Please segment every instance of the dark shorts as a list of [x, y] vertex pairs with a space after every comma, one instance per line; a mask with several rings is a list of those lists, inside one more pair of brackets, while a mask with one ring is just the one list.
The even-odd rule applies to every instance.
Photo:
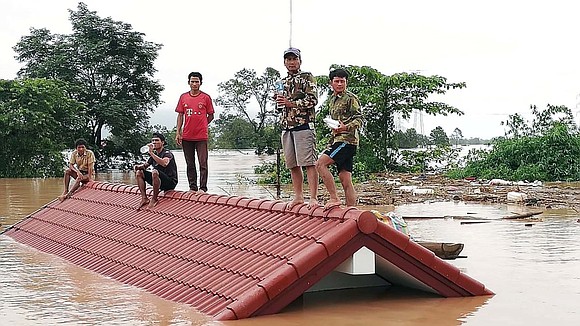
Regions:
[[329, 156], [335, 163], [339, 172], [345, 170], [352, 173], [353, 167], [353, 159], [356, 152], [356, 147], [357, 146], [341, 142], [334, 143], [330, 148], [322, 153]]
[[[172, 190], [176, 188], [177, 182], [166, 175], [164, 172], [158, 171], [161, 182], [160, 189], [161, 191]], [[152, 185], [153, 184], [152, 179], [152, 175], [151, 171], [144, 170], [144, 180], [148, 183]]]

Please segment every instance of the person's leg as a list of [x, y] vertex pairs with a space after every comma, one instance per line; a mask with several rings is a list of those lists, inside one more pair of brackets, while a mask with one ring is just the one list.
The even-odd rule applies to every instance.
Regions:
[[298, 165], [296, 157], [295, 145], [293, 136], [293, 132], [288, 131], [284, 131], [281, 138], [282, 146], [283, 149], [286, 167], [290, 170], [293, 190], [294, 192], [294, 199], [287, 204], [287, 209], [292, 209], [296, 205], [304, 203], [303, 192], [303, 173], [301, 167]]
[[153, 190], [153, 194], [148, 206], [149, 208], [153, 207], [157, 204], [158, 200], [158, 195], [160, 191], [161, 183], [160, 177], [159, 176], [159, 172], [155, 169], [154, 168], [151, 172]]
[[158, 171], [160, 180], [161, 180], [160, 191], [164, 191], [165, 192], [170, 190], [174, 190], [177, 184], [175, 181], [168, 176], [164, 172]]
[[292, 209], [296, 205], [304, 203], [303, 190], [303, 176], [302, 167], [297, 166], [290, 169], [291, 175], [292, 184], [294, 193], [294, 199], [287, 205], [288, 209]]
[[207, 192], [208, 168], [208, 141], [200, 141], [196, 143], [196, 149], [198, 157], [199, 162], [200, 178], [200, 185], [199, 189], [204, 192]]
[[348, 207], [357, 205], [356, 204], [356, 192], [353, 185], [352, 180], [352, 173], [348, 171], [344, 170], [343, 170], [339, 172], [339, 178], [345, 193], [345, 203]]
[[70, 190], [67, 195], [67, 198], [71, 196], [72, 196], [73, 193], [79, 188], [81, 184], [85, 179], [82, 176], [80, 177], [75, 178], [75, 181], [72, 188]]
[[182, 141], [182, 145], [184, 156], [186, 163], [186, 172], [188, 180], [189, 185], [189, 189], [193, 191], [198, 191], [197, 180], [197, 172], [195, 162], [195, 142], [189, 141]]
[[296, 160], [298, 166], [306, 168], [307, 178], [309, 189], [310, 198], [308, 207], [316, 206], [318, 205], [317, 196], [319, 179], [317, 170], [315, 165], [317, 160], [316, 145], [316, 140], [314, 130], [301, 130], [303, 131], [292, 132], [295, 146]]
[[61, 201], [62, 201], [70, 197], [71, 192], [69, 192], [69, 188], [70, 182], [71, 177], [75, 178], [75, 181], [77, 175], [75, 171], [69, 168], [65, 170], [64, 177], [64, 186], [63, 193], [57, 198]]
[[330, 198], [326, 205], [325, 204], [325, 209], [340, 205], [341, 203], [337, 193], [337, 190], [333, 175], [328, 168], [328, 167], [336, 162], [326, 154], [322, 154], [317, 161], [316, 166], [319, 175], [322, 179], [323, 183], [328, 191]]
[[308, 205], [309, 208], [316, 206], [320, 205], [319, 204], [317, 197], [319, 180], [319, 175], [315, 165], [311, 165], [306, 167], [306, 170], [308, 182], [310, 197], [310, 199]]
[[139, 209], [140, 208], [150, 203], [149, 202], [149, 201], [146, 194], [145, 173], [151, 173], [148, 171], [139, 170], [137, 171], [136, 172], [136, 176], [138, 187], [140, 191], [141, 197], [141, 201], [139, 205]]
[[64, 189], [62, 195], [66, 195], [69, 191], [69, 187], [71, 175], [71, 173], [75, 173], [76, 176], [76, 174], [74, 171], [69, 168], [67, 168], [64, 173], [64, 180], [63, 178], [64, 184]]

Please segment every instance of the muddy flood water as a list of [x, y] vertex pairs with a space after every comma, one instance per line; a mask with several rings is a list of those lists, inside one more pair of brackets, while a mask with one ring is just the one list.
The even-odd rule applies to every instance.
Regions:
[[[467, 204], [462, 202], [441, 202], [416, 204], [396, 207], [396, 212], [405, 217], [430, 216], [468, 216], [485, 223], [468, 223], [458, 218], [406, 219], [411, 233], [416, 240], [465, 243], [464, 258], [448, 261], [493, 291], [495, 296], [462, 298], [442, 298], [432, 294], [397, 288], [380, 288], [319, 292], [304, 295], [278, 314], [236, 321], [218, 322], [186, 305], [167, 301], [133, 286], [129, 286], [79, 267], [59, 258], [18, 243], [0, 234], [0, 325], [317, 325], [580, 325], [580, 214], [573, 210], [547, 210], [534, 221], [506, 220], [501, 217], [528, 211], [521, 206]], [[209, 192], [214, 193], [272, 199], [275, 190], [254, 184], [253, 166], [268, 158], [254, 156], [251, 152], [228, 151], [210, 153]], [[62, 179], [0, 179], [0, 231], [10, 226], [54, 199], [62, 192]], [[134, 184], [133, 173], [111, 172], [99, 174], [96, 180]], [[181, 152], [175, 152], [180, 173], [179, 190], [187, 190], [184, 161]], [[384, 207], [360, 207], [382, 211]]]

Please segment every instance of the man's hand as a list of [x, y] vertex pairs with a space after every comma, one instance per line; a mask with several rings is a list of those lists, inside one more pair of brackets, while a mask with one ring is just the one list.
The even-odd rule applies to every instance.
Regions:
[[176, 132], [175, 140], [177, 145], [181, 146], [182, 144], [182, 138], [181, 134], [177, 133]]
[[295, 105], [285, 97], [283, 95], [277, 94], [276, 97], [276, 103], [280, 105], [282, 105], [286, 107], [294, 107]]
[[348, 130], [347, 126], [341, 121], [339, 121], [339, 126], [337, 128], [333, 129], [332, 130], [333, 135], [339, 134], [343, 132]]

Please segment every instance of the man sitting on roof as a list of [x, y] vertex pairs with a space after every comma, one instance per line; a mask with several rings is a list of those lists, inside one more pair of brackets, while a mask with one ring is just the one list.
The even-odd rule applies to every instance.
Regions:
[[[146, 163], [134, 166], [138, 185], [142, 198], [138, 209], [148, 204], [150, 208], [156, 206], [160, 190], [165, 191], [172, 190], [176, 187], [178, 180], [177, 168], [174, 156], [170, 151], [164, 148], [165, 142], [165, 137], [160, 133], [153, 133], [150, 145], [148, 143], [150, 157]], [[147, 197], [145, 181], [153, 186], [153, 195], [150, 201]], [[153, 169], [150, 171], [146, 170], [150, 165]]]
[[[81, 185], [94, 180], [95, 174], [94, 168], [95, 158], [93, 151], [87, 149], [87, 142], [83, 139], [78, 139], [75, 143], [75, 148], [76, 148], [70, 156], [69, 165], [64, 174], [64, 189], [62, 195], [57, 198], [62, 201], [72, 196], [72, 195]], [[69, 190], [69, 186], [71, 177], [75, 179], [73, 187]]]

